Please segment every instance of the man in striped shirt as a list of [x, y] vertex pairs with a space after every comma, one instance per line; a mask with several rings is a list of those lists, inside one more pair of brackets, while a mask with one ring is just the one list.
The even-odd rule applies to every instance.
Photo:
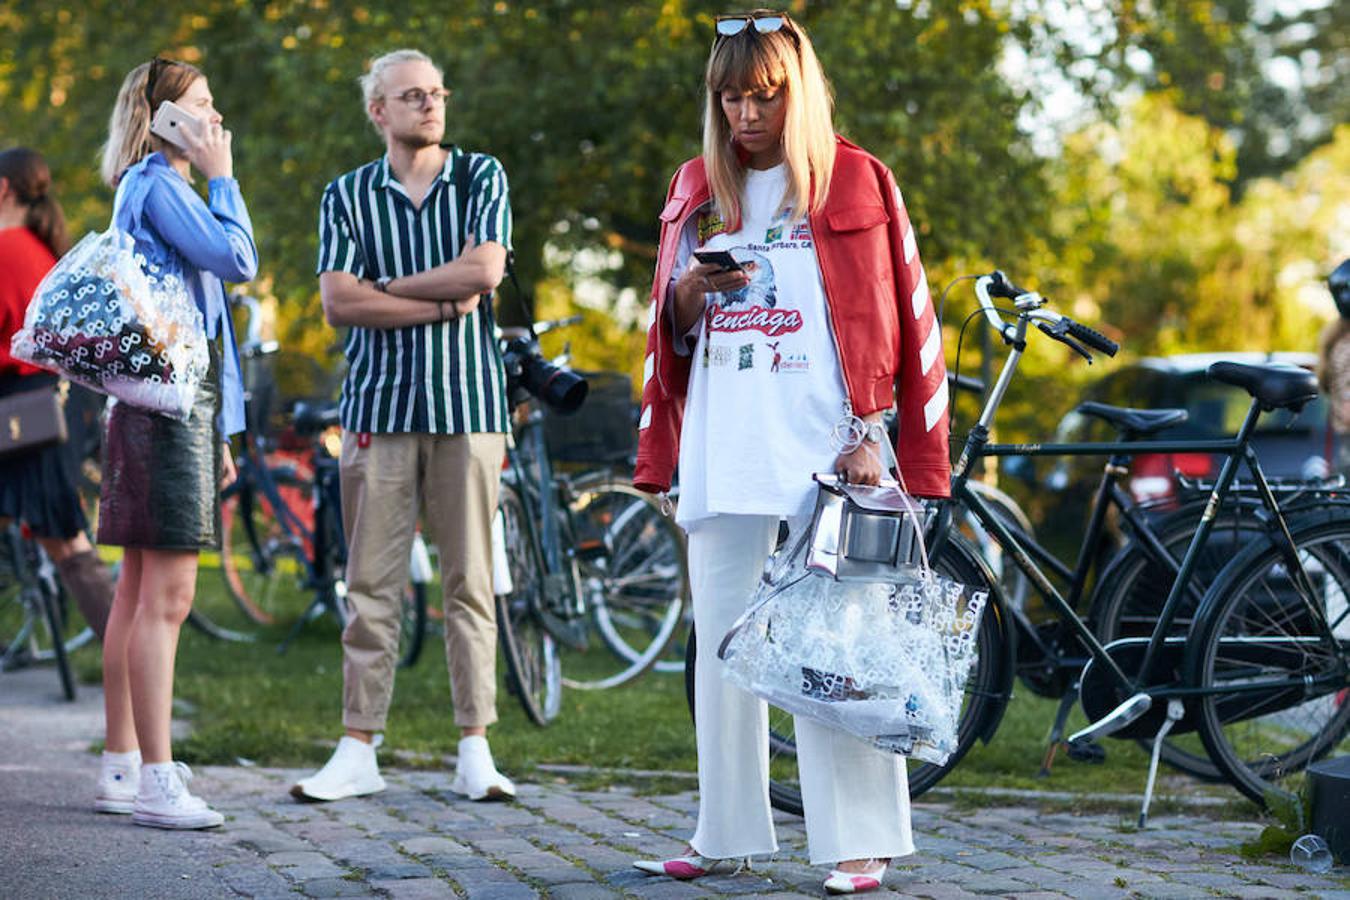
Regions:
[[326, 766], [291, 789], [299, 800], [333, 800], [372, 793], [385, 788], [376, 763], [374, 737], [385, 727], [397, 659], [401, 607], [419, 506], [440, 552], [445, 610], [445, 638], [456, 725], [462, 730], [454, 790], [476, 800], [514, 797], [513, 783], [495, 770], [485, 731], [495, 720], [496, 625], [491, 576], [491, 528], [508, 425], [504, 372], [494, 333], [490, 294], [502, 278], [510, 244], [511, 221], [506, 176], [497, 159], [442, 145], [447, 97], [440, 70], [418, 50], [399, 50], [375, 59], [361, 81], [368, 115], [387, 146], [384, 157], [339, 177], [325, 191], [320, 212], [319, 282], [325, 315], [331, 325], [348, 327], [345, 349], [349, 367], [342, 393], [341, 493], [349, 553], [346, 576], [351, 619], [344, 632], [344, 735]]

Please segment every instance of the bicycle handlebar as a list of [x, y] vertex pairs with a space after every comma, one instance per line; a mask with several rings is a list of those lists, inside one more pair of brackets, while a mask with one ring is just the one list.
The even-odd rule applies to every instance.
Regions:
[[548, 332], [579, 323], [583, 320], [582, 314], [574, 314], [563, 318], [536, 323], [532, 328], [533, 332], [536, 337], [540, 336]]
[[991, 297], [996, 297], [1011, 300], [1021, 315], [1035, 321], [1039, 330], [1074, 350], [1091, 363], [1093, 359], [1088, 347], [1112, 357], [1119, 351], [1119, 345], [1099, 332], [1064, 315], [1047, 308], [1047, 301], [1040, 294], [1019, 288], [1001, 271], [996, 270], [991, 274], [976, 278], [975, 291], [981, 307], [988, 321], [1007, 343], [1016, 342], [1017, 328], [1003, 320]]

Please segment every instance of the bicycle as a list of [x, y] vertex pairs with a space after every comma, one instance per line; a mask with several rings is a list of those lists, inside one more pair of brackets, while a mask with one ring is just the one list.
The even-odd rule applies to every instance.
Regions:
[[[330, 394], [332, 379], [307, 357], [281, 357], [277, 342], [260, 339], [257, 300], [237, 294], [231, 300], [248, 310], [248, 326], [240, 350], [245, 372], [246, 429], [236, 461], [237, 479], [221, 491], [222, 544], [220, 569], [229, 602], [215, 605], [210, 613], [247, 639], [255, 639], [261, 629], [291, 626], [278, 648], [283, 653], [306, 624], [326, 614], [345, 627], [347, 620], [345, 568], [347, 550], [342, 524], [338, 461], [340, 434], [337, 403], [328, 400], [295, 402], [283, 426], [272, 423], [277, 364], [286, 365], [288, 379], [305, 382], [308, 394]], [[425, 593], [433, 575], [430, 552], [419, 531], [410, 557], [410, 580], [403, 599], [403, 636], [399, 665], [414, 664], [423, 646], [426, 610]], [[273, 430], [283, 430], [284, 439], [272, 438]]]
[[541, 323], [519, 335], [503, 337], [509, 395], [516, 425], [501, 486], [497, 522], [503, 553], [499, 559], [498, 620], [510, 683], [530, 718], [543, 726], [560, 712], [562, 687], [593, 690], [618, 686], [638, 677], [655, 663], [680, 624], [688, 593], [683, 536], [652, 497], [633, 488], [627, 477], [603, 468], [574, 476], [554, 470], [545, 432], [545, 410], [533, 394], [527, 367], [542, 364], [536, 337], [565, 323]]
[[[309, 446], [308, 458], [296, 459], [277, 454], [265, 454], [261, 438], [250, 435], [237, 464], [239, 477], [222, 491], [222, 518], [227, 538], [222, 551], [222, 573], [245, 622], [258, 626], [291, 625], [277, 651], [284, 652], [308, 623], [328, 614], [344, 628], [348, 620], [345, 573], [347, 547], [342, 523], [338, 454], [338, 404], [297, 402], [291, 416], [293, 432]], [[415, 535], [410, 563], [410, 581], [403, 594], [400, 666], [413, 665], [421, 649], [425, 630], [426, 588], [433, 576], [427, 545], [419, 532]]]
[[[1191, 591], [1204, 548], [1241, 462], [1248, 464], [1259, 500], [1269, 518], [1264, 541], [1274, 532], [1285, 535], [1285, 546], [1297, 546], [1298, 535], [1312, 523], [1304, 516], [1291, 527], [1247, 444], [1262, 409], [1299, 407], [1317, 393], [1309, 374], [1262, 367], [1215, 367], [1214, 376], [1245, 388], [1255, 396], [1248, 418], [1232, 440], [1180, 442], [1129, 440], [1113, 443], [1060, 445], [989, 445], [989, 427], [1017, 368], [1030, 324], [1090, 359], [1089, 348], [1113, 354], [1116, 345], [1100, 334], [1048, 309], [1040, 296], [1020, 291], [999, 274], [976, 279], [976, 291], [984, 314], [1012, 349], [954, 468], [951, 499], [936, 502], [938, 512], [928, 539], [935, 568], [947, 575], [961, 569], [990, 590], [990, 603], [977, 638], [981, 657], [968, 687], [960, 725], [958, 751], [941, 771], [916, 767], [910, 790], [916, 795], [942, 778], [977, 739], [989, 740], [1000, 723], [1015, 677], [1027, 675], [1017, 644], [1028, 639], [1038, 652], [1029, 655], [1042, 669], [1071, 671], [1086, 661], [1079, 685], [1080, 698], [1092, 724], [1071, 737], [1071, 746], [1086, 750], [1093, 738], [1106, 736], [1150, 738], [1154, 751], [1140, 823], [1144, 821], [1163, 741], [1169, 731], [1196, 730], [1194, 720], [1186, 719], [1185, 698], [1225, 696], [1216, 684], [1176, 683], [1187, 641], [1173, 632], [1173, 623]], [[1071, 569], [994, 513], [970, 486], [971, 467], [985, 455], [1101, 455], [1187, 451], [1220, 452], [1228, 456], [1198, 525], [1191, 526], [1187, 549], [1148, 639], [1123, 638], [1105, 646], [1076, 608], [1084, 594], [1107, 503], [1098, 502], [1076, 566]], [[988, 569], [952, 525], [964, 514], [973, 514], [1046, 602], [1072, 645], [1062, 649], [1047, 645], [1026, 617], [1004, 603]], [[1153, 434], [1185, 412], [1106, 409], [1137, 438]], [[1139, 545], [1162, 564], [1173, 557], [1138, 515]], [[1323, 735], [1342, 735], [1347, 724], [1338, 716], [1317, 723], [1311, 749], [1327, 753]], [[990, 293], [1014, 301], [1017, 324], [1005, 324], [990, 299]], [[1068, 600], [1058, 592], [1037, 562], [1071, 583]], [[1124, 472], [1109, 463], [1099, 500], [1110, 496], [1111, 478]], [[785, 782], [773, 793], [789, 807], [796, 791]], [[1345, 650], [1323, 636], [1332, 657], [1344, 663]], [[1316, 754], [1308, 752], [1285, 760], [1303, 765]], [[1207, 598], [1224, 581], [1219, 573]], [[1318, 686], [1335, 682], [1325, 672]], [[1166, 700], [1165, 708], [1154, 707], [1154, 698]], [[1057, 729], [1068, 709], [1062, 707]]]
[[17, 523], [10, 523], [0, 534], [3, 549], [0, 558], [0, 671], [10, 671], [32, 662], [50, 661], [55, 664], [65, 700], [76, 700], [76, 685], [69, 659], [69, 646], [65, 637], [65, 603], [56, 577], [55, 566], [35, 540]]

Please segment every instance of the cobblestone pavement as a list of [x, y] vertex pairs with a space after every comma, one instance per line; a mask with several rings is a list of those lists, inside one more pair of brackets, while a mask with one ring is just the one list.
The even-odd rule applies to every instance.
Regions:
[[[459, 897], [492, 900], [545, 896], [573, 900], [616, 896], [674, 898], [720, 895], [820, 898], [823, 870], [807, 865], [802, 823], [794, 817], [778, 817], [779, 853], [745, 871], [720, 873], [686, 883], [645, 876], [630, 867], [633, 858], [674, 856], [693, 829], [697, 801], [692, 791], [643, 796], [629, 787], [587, 791], [548, 772], [521, 781], [517, 803], [474, 804], [448, 793], [449, 770], [386, 768], [389, 790], [372, 797], [329, 804], [299, 804], [288, 796], [289, 785], [306, 772], [243, 766], [200, 768], [192, 787], [229, 817], [218, 831], [178, 833], [132, 826], [126, 817], [91, 813], [97, 759], [88, 749], [101, 732], [101, 698], [96, 689], [82, 688], [77, 704], [57, 702], [54, 673], [38, 670], [0, 675], [0, 899], [17, 898], [269, 898], [375, 896], [406, 900]], [[996, 806], [931, 801], [915, 805], [916, 855], [891, 868], [879, 896], [1060, 898], [1157, 897], [1350, 898], [1350, 869], [1342, 867], [1325, 876], [1308, 875], [1271, 857], [1254, 864], [1235, 851], [1259, 832], [1259, 823], [1222, 821], [1220, 809], [1195, 807], [1183, 815], [1157, 815], [1145, 831], [1132, 830], [1133, 812], [1080, 815], [1039, 810], [1046, 797], [1002, 796]]]
[[[463, 896], [495, 900], [541, 896], [577, 898], [624, 896], [671, 898], [717, 895], [819, 897], [823, 871], [806, 863], [804, 832], [799, 818], [779, 816], [780, 853], [772, 860], [755, 861], [752, 868], [683, 883], [647, 877], [631, 868], [632, 858], [676, 855], [693, 826], [697, 798], [690, 792], [643, 797], [627, 787], [595, 791], [554, 783], [522, 784], [516, 804], [469, 804], [449, 792], [444, 772], [398, 771], [388, 772], [389, 790], [375, 797], [324, 805], [295, 804], [285, 793], [300, 771], [212, 768], [200, 773], [200, 790], [231, 818], [222, 834], [193, 836], [194, 850], [225, 886], [248, 896], [383, 896], [404, 899]], [[1124, 827], [1129, 815], [1045, 813], [1023, 805], [970, 810], [945, 803], [918, 803], [913, 821], [920, 853], [888, 873], [881, 896], [959, 898], [980, 895], [1024, 898], [1207, 897], [1350, 897], [1350, 881], [1342, 868], [1328, 876], [1309, 875], [1286, 865], [1247, 862], [1235, 852], [1238, 844], [1255, 836], [1261, 826], [1186, 815], [1160, 816], [1143, 832]]]

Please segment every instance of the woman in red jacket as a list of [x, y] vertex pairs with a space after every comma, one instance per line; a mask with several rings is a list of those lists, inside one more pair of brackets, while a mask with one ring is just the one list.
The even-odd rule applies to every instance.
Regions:
[[[20, 147], [0, 151], [0, 397], [37, 390], [66, 390], [55, 375], [14, 359], [10, 353], [11, 338], [24, 322], [27, 305], [41, 280], [68, 246], [63, 211], [51, 193], [51, 176], [44, 158], [34, 150]], [[81, 460], [71, 459], [68, 447], [54, 445], [27, 452], [17, 452], [0, 460], [0, 524], [9, 519], [22, 519], [55, 564], [61, 581], [101, 638], [113, 599], [113, 579], [90, 544], [73, 474]]]
[[[674, 178], [664, 211], [647, 354], [636, 482], [646, 490], [665, 491], [678, 461], [681, 489], [677, 519], [687, 531], [696, 630], [715, 646], [750, 599], [783, 518], [796, 530], [808, 524], [816, 471], [836, 471], [852, 482], [875, 484], [883, 475], [881, 413], [899, 401], [901, 473], [911, 493], [941, 497], [948, 490], [947, 395], [940, 335], [904, 203], [886, 166], [833, 133], [830, 90], [805, 32], [784, 13], [761, 11], [720, 18], [706, 73], [707, 99], [702, 156], [683, 165]], [[904, 759], [801, 717], [795, 731], [811, 862], [835, 866], [824, 886], [836, 894], [878, 888], [889, 859], [913, 852]], [[765, 703], [723, 681], [717, 656], [700, 654], [695, 674], [700, 803], [697, 829], [682, 857], [635, 863], [643, 871], [680, 878], [701, 877], [719, 860], [769, 854], [777, 850], [767, 794], [767, 727]], [[859, 438], [841, 447], [830, 439], [839, 429]]]

